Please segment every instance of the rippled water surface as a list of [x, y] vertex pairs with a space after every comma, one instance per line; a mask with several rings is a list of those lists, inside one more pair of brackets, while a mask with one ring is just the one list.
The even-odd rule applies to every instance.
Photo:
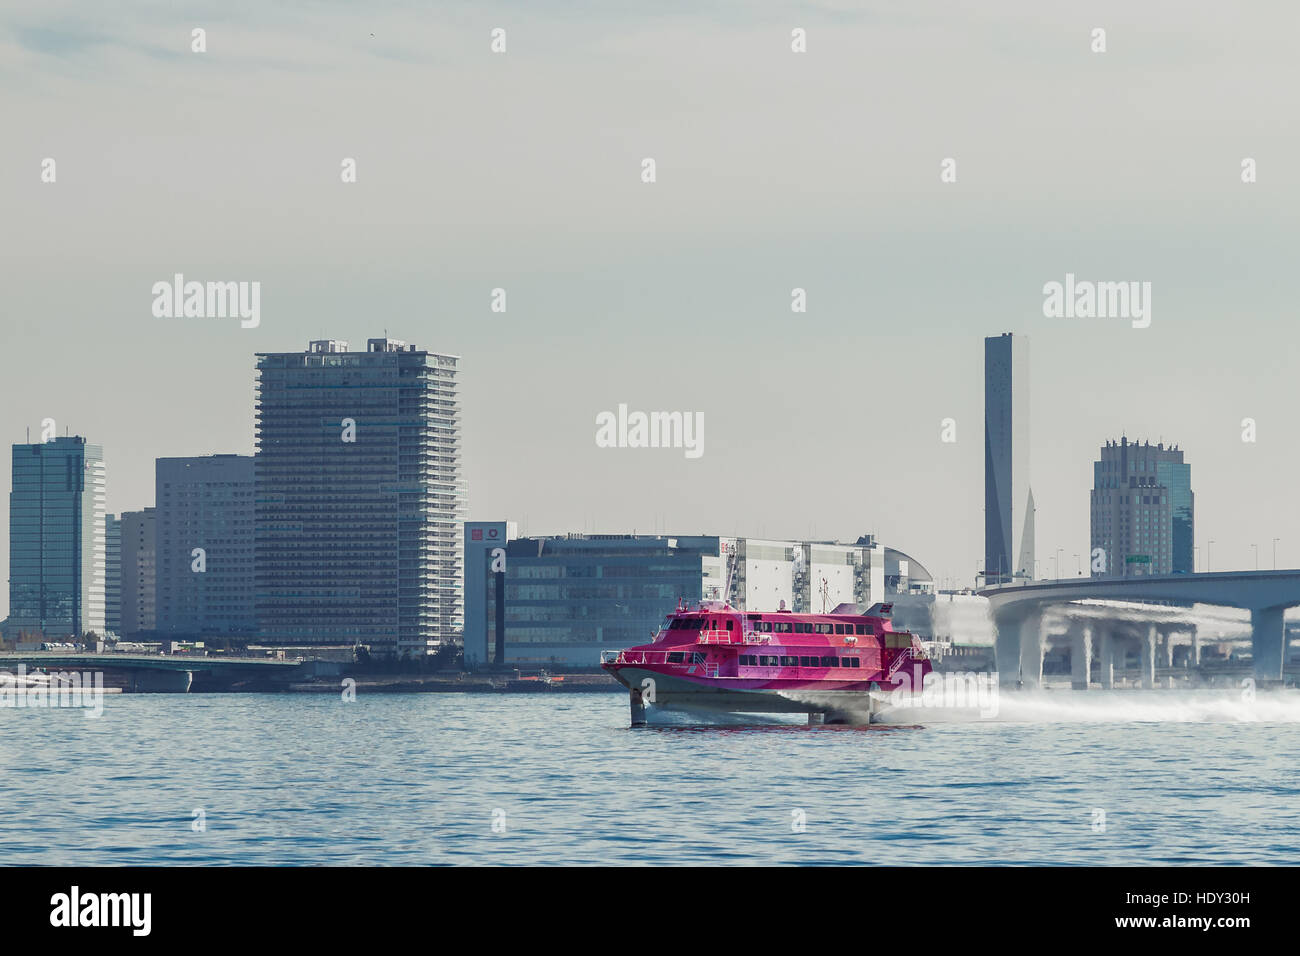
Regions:
[[998, 721], [907, 714], [921, 724], [864, 728], [689, 724], [629, 730], [626, 702], [620, 695], [363, 695], [350, 704], [325, 695], [125, 695], [109, 697], [99, 720], [75, 710], [0, 710], [0, 864], [237, 864], [1088, 863], [1300, 863], [1300, 698], [1262, 695], [1254, 702], [1185, 693], [1097, 693], [1004, 699]]

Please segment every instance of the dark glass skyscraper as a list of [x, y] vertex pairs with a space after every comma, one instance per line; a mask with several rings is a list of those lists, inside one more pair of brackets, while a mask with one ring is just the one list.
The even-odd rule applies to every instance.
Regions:
[[14, 445], [10, 515], [10, 598], [9, 633], [42, 633], [46, 638], [78, 637], [90, 630], [101, 636], [105, 628], [105, 475], [102, 449], [77, 436], [54, 438], [42, 443]]
[[256, 608], [261, 639], [272, 643], [367, 644], [378, 655], [423, 655], [458, 636], [463, 625], [462, 566], [463, 491], [459, 459], [458, 357], [425, 352], [390, 338], [369, 339], [366, 352], [349, 352], [345, 341], [313, 341], [305, 353], [258, 353], [256, 488]]
[[985, 548], [984, 575], [987, 583], [993, 584], [1034, 575], [1034, 508], [1029, 476], [1029, 355], [1027, 337], [1006, 333], [985, 339]]

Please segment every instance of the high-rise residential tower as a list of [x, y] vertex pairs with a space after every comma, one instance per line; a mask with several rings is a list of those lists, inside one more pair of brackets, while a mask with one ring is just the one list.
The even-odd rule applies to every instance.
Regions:
[[78, 436], [67, 436], [33, 444], [14, 444], [10, 506], [10, 612], [7, 625], [10, 633], [41, 634], [46, 637], [78, 637], [90, 631], [102, 636], [105, 626], [105, 474], [102, 449]]
[[1017, 577], [1032, 578], [1034, 574], [1034, 503], [1029, 477], [1029, 345], [1026, 336], [1006, 333], [985, 339], [985, 546], [984, 577], [988, 584], [1002, 583]]
[[121, 517], [121, 636], [134, 637], [144, 634], [153, 637], [156, 630], [156, 513], [154, 507], [135, 512], [122, 512]]
[[373, 338], [364, 352], [349, 352], [346, 341], [313, 340], [306, 352], [258, 354], [256, 490], [256, 608], [260, 639], [281, 644], [366, 644], [379, 655], [422, 655], [459, 636], [463, 625], [462, 576], [464, 493], [460, 470], [459, 358], [420, 350], [395, 339]]
[[1194, 499], [1190, 479], [1190, 464], [1185, 462], [1183, 450], [1162, 444], [1129, 443], [1124, 436], [1117, 442], [1108, 440], [1094, 466], [1094, 485], [1090, 498], [1091, 537], [1093, 576], [1129, 576], [1194, 572]]
[[227, 454], [198, 457], [156, 459], [157, 576], [156, 581], [157, 630], [162, 637], [245, 637], [254, 635], [254, 457]]

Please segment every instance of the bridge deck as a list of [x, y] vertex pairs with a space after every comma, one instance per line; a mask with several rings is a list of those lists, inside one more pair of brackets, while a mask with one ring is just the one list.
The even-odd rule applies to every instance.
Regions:
[[178, 655], [161, 655], [118, 653], [95, 654], [91, 653], [71, 654], [56, 652], [36, 652], [14, 653], [0, 653], [0, 670], [12, 668], [21, 664], [28, 668], [34, 667], [85, 670], [122, 669], [153, 669], [187, 671], [207, 671], [227, 669], [253, 670], [258, 669], [288, 669], [300, 666], [304, 661], [248, 657], [205, 657]]

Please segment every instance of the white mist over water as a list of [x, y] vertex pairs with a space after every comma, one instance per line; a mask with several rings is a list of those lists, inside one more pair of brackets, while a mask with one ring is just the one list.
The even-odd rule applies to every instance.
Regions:
[[873, 718], [873, 722], [915, 724], [965, 722], [998, 723], [1120, 723], [1143, 722], [1187, 723], [1210, 722], [1249, 723], [1300, 723], [1300, 691], [1286, 690], [1246, 693], [1241, 690], [1144, 690], [1036, 691], [999, 691], [996, 698], [996, 715], [983, 717], [976, 707], [912, 706], [886, 706]]

